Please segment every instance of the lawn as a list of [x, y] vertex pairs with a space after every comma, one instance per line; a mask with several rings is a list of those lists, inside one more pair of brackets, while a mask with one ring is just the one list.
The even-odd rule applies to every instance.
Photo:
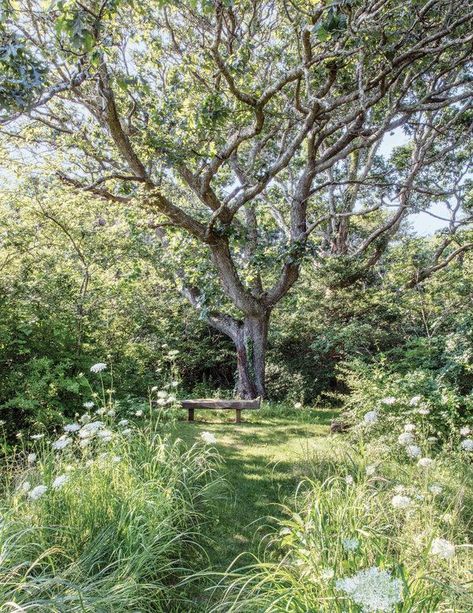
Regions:
[[334, 414], [327, 410], [311, 410], [309, 414], [305, 412], [295, 412], [287, 417], [270, 417], [248, 411], [243, 413], [243, 423], [233, 424], [233, 412], [196, 411], [196, 421], [192, 423], [181, 421], [177, 422], [176, 429], [177, 436], [190, 444], [199, 439], [201, 434], [206, 431], [213, 433], [218, 441], [215, 445], [223, 460], [222, 473], [227, 483], [212, 519], [211, 533], [207, 550], [211, 570], [216, 573], [223, 573], [237, 556], [245, 552], [256, 552], [269, 517], [282, 517], [281, 504], [293, 494], [304, 473], [305, 462], [315, 448], [320, 448], [329, 444], [327, 437], [330, 422]]

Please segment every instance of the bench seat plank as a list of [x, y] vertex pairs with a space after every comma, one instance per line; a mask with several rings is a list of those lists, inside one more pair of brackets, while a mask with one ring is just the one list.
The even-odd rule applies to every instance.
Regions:
[[210, 399], [199, 399], [185, 400], [181, 401], [181, 406], [186, 409], [195, 408], [220, 410], [231, 409], [259, 409], [260, 407], [261, 400], [259, 398], [252, 400], [232, 400]]

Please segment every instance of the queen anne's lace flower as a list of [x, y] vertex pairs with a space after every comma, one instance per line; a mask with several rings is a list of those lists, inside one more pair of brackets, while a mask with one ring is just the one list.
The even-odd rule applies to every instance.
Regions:
[[58, 439], [51, 444], [53, 450], [62, 450], [66, 448], [72, 441], [73, 440], [65, 435], [63, 435]]
[[34, 464], [37, 458], [37, 454], [35, 453], [29, 453], [27, 457], [27, 463], [31, 465]]
[[470, 432], [470, 428], [467, 426], [465, 426], [461, 428], [460, 431], [459, 430], [461, 436], [468, 436]]
[[81, 429], [79, 433], [79, 438], [86, 439], [94, 436], [104, 425], [102, 421], [93, 421], [95, 422], [86, 423]]
[[382, 399], [381, 398], [381, 403], [388, 405], [392, 405], [396, 403], [397, 399], [394, 397], [386, 397]]
[[205, 431], [201, 433], [201, 438], [205, 443], [209, 444], [213, 444], [217, 442], [217, 440], [214, 434], [210, 432], [206, 431]]
[[427, 468], [431, 467], [434, 462], [431, 458], [425, 457], [421, 458], [420, 458], [417, 463], [421, 468]]
[[404, 425], [404, 431], [407, 432], [413, 432], [416, 428], [415, 424], [409, 423]]
[[74, 423], [70, 423], [72, 424], [66, 424], [63, 429], [64, 429], [65, 432], [72, 433], [77, 431], [81, 429], [81, 428], [80, 424]]
[[450, 559], [454, 557], [456, 552], [454, 544], [447, 540], [442, 538], [437, 538], [432, 541], [430, 550], [431, 554], [446, 559]]
[[65, 475], [61, 475], [57, 477], [53, 481], [52, 485], [53, 489], [57, 490], [62, 488], [69, 479], [69, 476]]
[[408, 432], [404, 432], [400, 434], [398, 438], [398, 442], [403, 445], [413, 444], [415, 439], [412, 433]]
[[377, 411], [373, 410], [368, 412], [364, 415], [363, 419], [365, 423], [373, 423], [377, 421], [378, 419], [378, 415]]
[[410, 406], [416, 406], [421, 401], [422, 397], [420, 396], [415, 396], [411, 398], [410, 403], [409, 401]]
[[473, 439], [464, 439], [461, 443], [460, 445], [462, 450], [470, 452], [473, 451]]
[[347, 594], [357, 605], [361, 606], [363, 612], [368, 613], [380, 611], [391, 611], [398, 603], [402, 602], [402, 581], [396, 578], [393, 578], [389, 572], [373, 567], [361, 571], [351, 577], [341, 579], [336, 582], [336, 587]]
[[440, 485], [436, 484], [431, 484], [433, 485], [429, 486], [429, 490], [432, 494], [437, 495], [441, 493], [443, 489]]
[[93, 365], [92, 365], [90, 369], [91, 372], [94, 373], [98, 373], [102, 372], [107, 369], [107, 364], [105, 363], [97, 363]]
[[421, 448], [416, 445], [407, 445], [405, 449], [408, 456], [412, 458], [418, 458], [421, 454]]
[[355, 551], [358, 549], [359, 545], [359, 540], [355, 538], [346, 538], [342, 540], [342, 545], [344, 550], [348, 552], [351, 551]]
[[31, 440], [39, 440], [45, 437], [43, 433], [40, 434], [36, 434], [31, 436]]
[[391, 502], [393, 507], [398, 509], [402, 509], [410, 507], [412, 503], [412, 499], [408, 496], [401, 495], [397, 494], [398, 495], [393, 496], [391, 500]]
[[48, 489], [48, 487], [44, 485], [39, 485], [29, 491], [28, 495], [32, 500], [36, 500], [38, 499], [45, 494]]
[[138, 417], [142, 417], [144, 412], [142, 411], [144, 410], [138, 410], [135, 412], [135, 416]]
[[88, 410], [92, 409], [94, 406], [94, 402], [90, 401], [88, 401], [84, 403], [83, 406], [85, 408]]
[[119, 421], [117, 425], [121, 427], [124, 426], [128, 425], [129, 421], [130, 420], [124, 419], [123, 419]]

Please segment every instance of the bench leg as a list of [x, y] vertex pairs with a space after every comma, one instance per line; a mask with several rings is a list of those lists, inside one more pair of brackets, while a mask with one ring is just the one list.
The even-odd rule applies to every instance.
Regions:
[[194, 420], [194, 408], [189, 408], [188, 411], [188, 420], [189, 422], [193, 422]]
[[241, 423], [241, 409], [236, 409], [236, 416], [235, 423]]

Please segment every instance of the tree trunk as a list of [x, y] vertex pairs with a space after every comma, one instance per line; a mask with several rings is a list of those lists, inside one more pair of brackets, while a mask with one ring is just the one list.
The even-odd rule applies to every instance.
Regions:
[[239, 397], [246, 399], [251, 399], [259, 396], [265, 398], [265, 367], [268, 330], [270, 311], [267, 311], [262, 314], [257, 316], [246, 316], [240, 328], [235, 342], [237, 354], [237, 368], [238, 372], [237, 391]]

